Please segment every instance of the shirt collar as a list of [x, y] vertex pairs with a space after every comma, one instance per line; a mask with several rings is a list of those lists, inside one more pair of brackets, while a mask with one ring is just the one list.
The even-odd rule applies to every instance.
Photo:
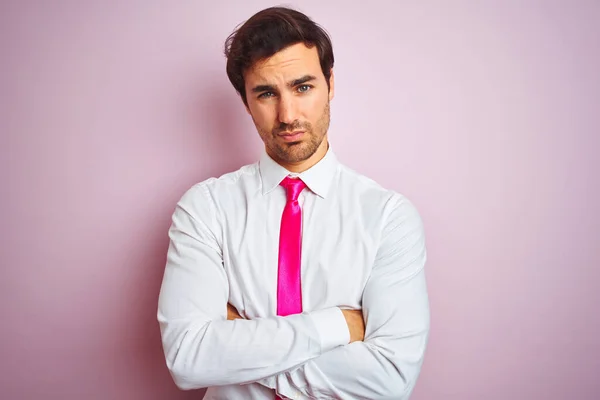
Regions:
[[316, 164], [307, 170], [299, 174], [295, 174], [287, 170], [272, 159], [264, 150], [259, 163], [259, 167], [262, 184], [262, 194], [265, 195], [275, 189], [286, 176], [296, 176], [303, 180], [309, 189], [320, 197], [325, 198], [332, 184], [338, 165], [338, 161], [329, 144], [327, 152], [323, 158]]

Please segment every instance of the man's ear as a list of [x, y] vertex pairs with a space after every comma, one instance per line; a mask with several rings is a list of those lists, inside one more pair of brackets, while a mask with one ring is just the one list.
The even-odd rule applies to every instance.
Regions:
[[334, 76], [333, 67], [330, 71], [329, 86], [329, 100], [331, 101], [334, 97]]

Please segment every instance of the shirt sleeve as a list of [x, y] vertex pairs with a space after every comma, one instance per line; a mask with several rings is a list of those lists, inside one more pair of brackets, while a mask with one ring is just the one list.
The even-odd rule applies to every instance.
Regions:
[[314, 359], [295, 369], [259, 381], [287, 398], [333, 398], [408, 399], [413, 389], [422, 365], [429, 332], [429, 305], [424, 270], [426, 251], [422, 222], [415, 208], [406, 198], [399, 197], [383, 230], [382, 239], [371, 274], [363, 294], [362, 309], [366, 324], [365, 338], [363, 342], [356, 342], [336, 348]]
[[284, 317], [276, 317], [251, 320], [227, 320], [227, 306], [229, 294], [228, 279], [223, 267], [223, 259], [215, 222], [215, 208], [208, 190], [202, 183], [191, 188], [177, 204], [169, 231], [170, 242], [167, 254], [167, 260], [159, 296], [157, 317], [160, 324], [162, 342], [167, 365], [176, 384], [182, 389], [192, 389], [231, 384], [249, 383], [296, 367], [336, 347], [349, 342], [349, 333], [339, 309], [334, 308]]

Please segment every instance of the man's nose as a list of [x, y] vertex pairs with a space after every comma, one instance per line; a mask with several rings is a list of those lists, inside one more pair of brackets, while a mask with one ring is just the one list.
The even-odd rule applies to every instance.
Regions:
[[289, 96], [281, 96], [279, 102], [278, 118], [281, 123], [290, 124], [298, 119], [297, 110], [297, 105], [295, 100], [293, 97], [288, 95]]

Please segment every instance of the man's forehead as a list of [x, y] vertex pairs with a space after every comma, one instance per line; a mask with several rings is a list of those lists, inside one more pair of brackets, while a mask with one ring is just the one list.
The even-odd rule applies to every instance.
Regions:
[[303, 42], [286, 48], [266, 59], [257, 61], [247, 73], [246, 78], [254, 81], [268, 79], [275, 76], [295, 77], [295, 75], [316, 74], [320, 71], [320, 64], [317, 50], [315, 46], [311, 48], [306, 47]]

